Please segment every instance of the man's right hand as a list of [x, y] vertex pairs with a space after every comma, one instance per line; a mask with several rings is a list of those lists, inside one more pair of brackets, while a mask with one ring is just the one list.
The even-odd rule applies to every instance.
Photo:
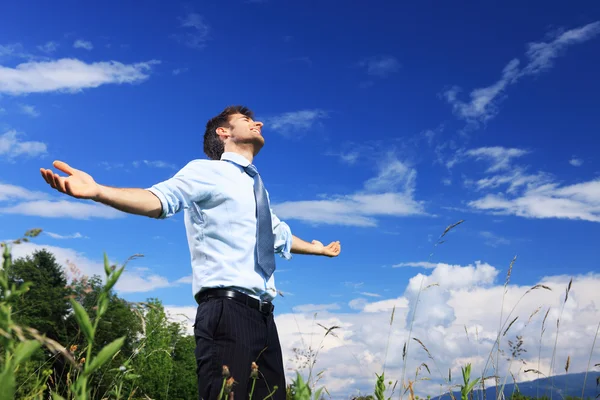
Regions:
[[89, 174], [71, 167], [67, 164], [61, 161], [54, 161], [53, 166], [57, 169], [67, 174], [67, 177], [60, 176], [51, 170], [42, 168], [40, 170], [41, 174], [47, 183], [58, 191], [69, 195], [76, 198], [87, 199], [91, 199], [95, 200], [100, 194], [101, 188]]

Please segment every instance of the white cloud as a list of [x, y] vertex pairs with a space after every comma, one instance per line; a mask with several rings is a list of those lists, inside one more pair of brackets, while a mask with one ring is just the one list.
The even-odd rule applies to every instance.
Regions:
[[197, 49], [201, 49], [205, 47], [206, 43], [209, 39], [210, 26], [205, 21], [201, 15], [196, 13], [190, 13], [183, 18], [179, 18], [181, 28], [186, 28], [191, 31], [181, 34], [172, 35], [175, 39], [191, 48]]
[[270, 117], [265, 119], [265, 129], [271, 129], [285, 136], [289, 136], [295, 133], [308, 131], [319, 125], [321, 120], [327, 118], [328, 114], [326, 111], [319, 109], [315, 109], [311, 110], [304, 110], [284, 113], [276, 116]]
[[600, 222], [600, 179], [561, 187], [558, 183], [550, 183], [528, 189], [520, 196], [508, 196], [500, 194], [489, 194], [482, 198], [469, 202], [470, 206], [477, 209], [489, 211], [496, 214], [510, 214], [530, 218], [553, 218], [583, 220], [595, 222]]
[[511, 161], [515, 158], [522, 157], [530, 152], [526, 150], [515, 148], [508, 148], [497, 146], [493, 147], [484, 147], [472, 149], [465, 152], [466, 156], [475, 158], [477, 160], [486, 160], [491, 164], [487, 171], [488, 172], [495, 172], [509, 169], [511, 166]]
[[84, 49], [89, 51], [93, 49], [94, 46], [93, 45], [90, 41], [86, 41], [81, 39], [79, 39], [75, 41], [73, 45], [74, 48], [79, 48]]
[[158, 160], [152, 161], [147, 160], [144, 160], [140, 161], [135, 161], [132, 163], [134, 167], [138, 167], [143, 164], [144, 165], [149, 167], [160, 168], [165, 168], [176, 169], [176, 166], [173, 164]]
[[388, 77], [389, 75], [396, 72], [400, 69], [401, 65], [395, 57], [387, 55], [381, 55], [364, 60], [359, 63], [360, 66], [366, 68], [367, 74], [377, 77], [382, 78]]
[[310, 313], [319, 312], [327, 310], [336, 310], [341, 308], [336, 302], [331, 304], [304, 304], [293, 308], [293, 312]]
[[38, 49], [43, 52], [48, 54], [51, 53], [55, 52], [59, 46], [59, 44], [53, 41], [49, 41], [42, 45], [37, 46]]
[[[75, 276], [88, 276], [99, 275], [104, 282], [105, 278], [103, 255], [99, 254], [97, 258], [90, 259], [86, 254], [70, 248], [65, 248], [47, 245], [41, 245], [30, 242], [12, 246], [13, 260], [17, 258], [24, 257], [31, 254], [37, 250], [45, 249], [53, 254], [59, 264], [63, 267], [68, 278], [70, 279]], [[156, 274], [149, 273], [147, 268], [133, 267], [139, 260], [134, 260], [129, 262], [114, 289], [119, 293], [134, 293], [149, 292], [155, 289], [172, 286], [175, 284], [169, 282], [167, 278]], [[122, 262], [111, 261], [111, 263], [122, 267]], [[74, 265], [78, 271], [74, 272], [70, 265]]]
[[511, 241], [505, 238], [488, 231], [482, 231], [479, 235], [486, 239], [485, 244], [492, 247], [497, 247], [500, 245], [509, 245]]
[[382, 296], [381, 295], [377, 293], [365, 292], [360, 292], [359, 294], [363, 296], [372, 297], [374, 297], [378, 298]]
[[116, 61], [87, 63], [76, 59], [60, 59], [51, 61], [29, 62], [19, 64], [15, 68], [0, 66], [0, 94], [20, 95], [30, 93], [55, 92], [66, 92], [73, 93], [107, 84], [140, 83], [149, 77], [148, 73], [153, 65], [160, 62], [155, 60], [133, 64], [124, 64]]
[[425, 214], [422, 202], [416, 201], [414, 195], [416, 180], [416, 171], [395, 158], [392, 154], [381, 163], [378, 175], [366, 182], [364, 190], [352, 194], [331, 196], [325, 200], [294, 201], [281, 203], [273, 205], [274, 211], [280, 218], [301, 220], [315, 224], [328, 224], [354, 226], [371, 227], [378, 226], [376, 217], [389, 216], [405, 216]]
[[438, 264], [436, 263], [428, 262], [424, 261], [426, 262], [405, 262], [392, 265], [392, 268], [406, 267], [423, 268], [428, 269], [432, 269], [438, 266]]
[[583, 160], [579, 158], [574, 157], [568, 162], [573, 166], [578, 167], [583, 165]]
[[29, 105], [21, 104], [20, 107], [20, 109], [22, 113], [30, 116], [35, 118], [40, 116], [40, 114], [33, 105]]
[[36, 141], [26, 141], [22, 140], [23, 134], [20, 133], [14, 130], [9, 130], [0, 136], [0, 156], [5, 156], [10, 159], [21, 156], [26, 156], [33, 157], [46, 154], [47, 150], [47, 146], [45, 143]]
[[63, 235], [51, 232], [45, 231], [44, 232], [45, 234], [55, 239], [63, 240], [64, 239], [72, 239], [87, 238], [87, 237], [78, 232], [68, 235]]
[[[416, 382], [414, 389], [420, 397], [440, 393], [441, 376], [447, 376], [450, 367], [454, 376], [460, 376], [460, 367], [470, 361], [473, 365], [473, 376], [480, 376], [498, 333], [501, 307], [503, 307], [504, 329], [515, 316], [519, 317], [506, 336], [500, 338], [502, 350], [508, 351], [507, 341], [522, 334], [527, 352], [523, 356], [528, 366], [513, 362], [510, 369], [519, 381], [530, 380], [536, 376], [522, 372], [528, 367], [538, 369], [537, 353], [542, 323], [546, 310], [550, 309], [541, 346], [540, 371], [551, 376], [550, 365], [556, 331], [556, 326], [569, 277], [565, 276], [546, 277], [535, 283], [546, 285], [553, 290], [536, 289], [524, 296], [530, 286], [508, 285], [503, 305], [504, 277], [499, 277], [499, 271], [487, 263], [478, 262], [466, 267], [441, 263], [427, 275], [419, 274], [411, 279], [403, 295], [370, 303], [365, 299], [356, 299], [351, 302], [352, 308], [361, 312], [346, 313], [324, 310], [315, 317], [312, 312], [279, 314], [276, 318], [288, 378], [292, 379], [299, 365], [298, 354], [311, 347], [313, 351], [320, 348], [313, 374], [324, 371], [318, 387], [325, 385], [333, 398], [348, 398], [359, 391], [372, 395], [375, 382], [375, 373], [382, 373], [392, 310], [395, 307], [385, 371], [386, 380], [401, 380], [403, 363], [402, 354], [405, 342], [408, 347], [406, 378], [414, 376], [414, 370], [425, 361], [431, 369], [431, 377], [424, 369], [421, 375], [432, 380]], [[600, 274], [576, 275], [561, 321], [556, 356], [559, 361], [571, 356], [571, 372], [575, 373], [585, 371], [600, 312], [595, 288], [600, 284]], [[415, 309], [418, 289], [434, 283], [439, 284], [421, 292], [411, 337], [420, 339], [428, 349], [435, 361], [430, 360], [421, 346], [408, 337], [412, 313]], [[511, 381], [508, 362], [502, 358], [498, 375]], [[319, 325], [327, 327], [340, 326], [323, 339], [325, 329]], [[513, 277], [520, 272], [518, 261], [513, 270]], [[488, 363], [485, 376], [495, 373]], [[555, 366], [553, 374], [561, 374], [561, 366]], [[308, 369], [300, 369], [304, 377], [308, 377]], [[532, 313], [541, 306], [540, 311], [529, 320]], [[448, 384], [442, 384], [442, 389], [447, 390]]]
[[0, 201], [19, 200], [30, 200], [45, 199], [49, 196], [43, 192], [39, 192], [31, 191], [22, 187], [14, 185], [8, 184], [4, 184], [0, 183]]
[[95, 203], [63, 200], [54, 201], [46, 200], [38, 200], [36, 201], [29, 201], [6, 207], [0, 207], [0, 214], [14, 214], [52, 218], [69, 218], [78, 219], [103, 218], [110, 219], [123, 218], [127, 214], [107, 206]]
[[511, 60], [502, 71], [502, 77], [495, 83], [486, 87], [475, 89], [469, 93], [470, 101], [464, 102], [458, 98], [460, 88], [455, 86], [444, 92], [445, 99], [451, 105], [456, 116], [466, 121], [473, 126], [486, 122], [496, 116], [498, 112], [498, 103], [505, 97], [504, 93], [507, 87], [515, 83], [522, 77], [534, 75], [549, 69], [553, 64], [553, 60], [563, 53], [566, 48], [574, 44], [581, 43], [594, 38], [600, 31], [600, 20], [578, 28], [569, 30], [555, 36], [553, 40], [546, 42], [529, 43], [526, 55], [528, 62], [523, 68], [519, 69], [520, 60], [516, 59]]
[[193, 280], [192, 274], [187, 276], [183, 277], [177, 280], [176, 283], [191, 284]]
[[172, 71], [172, 74], [176, 76], [188, 71], [190, 69], [188, 68], [177, 68]]

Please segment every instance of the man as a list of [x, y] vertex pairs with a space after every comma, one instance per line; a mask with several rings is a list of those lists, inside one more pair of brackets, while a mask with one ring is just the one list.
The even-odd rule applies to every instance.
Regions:
[[60, 161], [54, 161], [53, 166], [69, 176], [62, 177], [48, 169], [39, 170], [47, 183], [59, 191], [74, 197], [99, 202], [125, 212], [155, 218], [168, 218], [183, 209], [193, 274], [192, 290], [198, 305], [194, 326], [199, 398], [206, 400], [217, 399], [222, 388], [223, 376], [230, 374], [235, 381], [233, 391], [237, 399], [247, 398], [253, 382], [250, 377], [252, 361], [258, 364], [258, 378], [255, 383], [253, 399], [263, 399], [277, 387], [272, 399], [285, 399], [285, 380], [281, 348], [273, 316], [272, 300], [277, 295], [273, 274], [276, 253], [289, 260], [291, 253], [319, 255], [334, 257], [340, 254], [340, 242], [335, 241], [326, 246], [315, 240], [309, 243], [291, 234], [290, 228], [272, 212], [262, 180], [252, 162], [265, 143], [261, 131], [264, 123], [254, 120], [252, 111], [242, 106], [231, 106], [207, 122], [204, 138], [204, 151], [211, 160], [193, 160], [171, 178], [147, 188], [116, 188], [97, 184], [91, 176]]

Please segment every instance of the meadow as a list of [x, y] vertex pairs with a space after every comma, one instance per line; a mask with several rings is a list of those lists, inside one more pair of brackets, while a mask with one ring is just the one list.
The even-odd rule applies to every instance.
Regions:
[[[33, 229], [21, 238], [2, 244], [3, 260], [0, 278], [0, 400], [17, 399], [191, 399], [197, 397], [193, 336], [188, 335], [184, 326], [169, 319], [160, 300], [151, 298], [144, 302], [130, 303], [116, 295], [114, 287], [129, 262], [142, 255], [134, 255], [120, 266], [110, 264], [108, 256], [104, 256], [104, 278], [82, 276], [76, 265], [59, 266], [52, 254], [42, 249], [24, 258], [12, 260], [11, 247], [36, 239], [42, 230]], [[408, 338], [399, 338], [392, 335], [396, 307], [390, 314], [387, 339], [382, 371], [373, 377], [373, 393], [351, 397], [356, 400], [377, 399], [419, 400], [416, 390], [422, 382], [434, 379], [440, 383], [440, 393], [430, 393], [427, 398], [442, 397], [454, 400], [511, 398], [516, 400], [561, 398], [568, 399], [600, 397], [589, 393], [590, 381], [600, 387], [600, 374], [594, 371], [600, 366], [593, 358], [600, 321], [590, 350], [588, 364], [580, 387], [559, 386], [554, 387], [554, 376], [546, 376], [537, 368], [522, 364], [519, 371], [547, 379], [553, 387], [538, 383], [534, 395], [523, 395], [511, 367], [520, 363], [523, 352], [523, 336], [509, 340], [511, 329], [519, 318], [514, 312], [524, 296], [533, 296], [540, 291], [553, 291], [549, 286], [538, 284], [528, 289], [505, 316], [503, 312], [505, 299], [502, 295], [496, 337], [482, 370], [476, 372], [468, 362], [461, 367], [461, 376], [453, 378], [451, 370], [443, 372], [436, 363], [436, 357], [422, 340], [412, 335], [420, 298], [433, 285], [421, 285], [409, 323]], [[300, 400], [332, 398], [326, 387], [318, 384], [326, 370], [315, 372], [322, 341], [316, 348], [302, 349], [307, 361], [286, 388], [273, 387], [271, 394], [285, 389], [287, 398]], [[564, 290], [559, 318], [555, 321], [549, 319], [550, 308], [539, 307], [531, 311], [527, 324], [535, 317], [543, 318], [539, 341], [538, 361], [542, 358], [541, 343], [544, 335], [555, 335], [550, 372], [564, 370], [564, 377], [570, 374], [570, 355], [564, 365], [558, 365], [556, 354], [562, 315], [573, 286], [572, 278]], [[390, 342], [402, 340], [402, 376], [387, 377], [385, 367]], [[234, 399], [232, 389], [236, 383], [227, 366], [223, 366], [221, 391], [219, 399]], [[408, 353], [421, 350], [427, 356], [415, 371], [409, 371], [407, 365]], [[256, 380], [261, 379], [260, 364], [253, 362], [247, 369], [252, 382], [247, 398], [255, 400], [253, 390]], [[446, 235], [461, 224], [462, 220], [445, 228], [435, 246], [444, 244]], [[335, 335], [339, 326], [322, 326], [324, 338]], [[505, 295], [517, 257], [509, 265], [504, 285]], [[65, 277], [65, 268], [70, 269], [71, 281]], [[508, 369], [501, 368], [501, 360], [508, 361]], [[508, 342], [508, 352], [501, 346], [501, 342]]]

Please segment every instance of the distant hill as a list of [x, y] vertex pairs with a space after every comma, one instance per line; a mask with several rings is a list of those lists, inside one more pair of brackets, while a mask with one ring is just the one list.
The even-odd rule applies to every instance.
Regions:
[[[530, 397], [545, 397], [550, 398], [551, 394], [553, 399], [562, 400], [568, 396], [581, 397], [585, 377], [585, 373], [580, 373], [576, 374], [560, 375], [549, 378], [542, 378], [532, 381], [517, 383], [518, 390], [522, 395]], [[600, 387], [596, 387], [596, 379], [600, 376], [600, 372], [589, 372], [587, 378], [583, 395], [583, 399], [595, 399], [600, 392]], [[510, 399], [512, 393], [517, 391], [513, 383], [509, 384], [507, 383], [504, 390], [505, 398]], [[492, 386], [486, 389], [486, 400], [493, 400], [496, 396], [496, 387]], [[473, 399], [478, 400], [483, 399], [482, 391], [478, 390], [473, 392]], [[435, 400], [450, 400], [450, 394], [436, 397]], [[453, 392], [456, 398], [460, 399], [460, 392]]]

